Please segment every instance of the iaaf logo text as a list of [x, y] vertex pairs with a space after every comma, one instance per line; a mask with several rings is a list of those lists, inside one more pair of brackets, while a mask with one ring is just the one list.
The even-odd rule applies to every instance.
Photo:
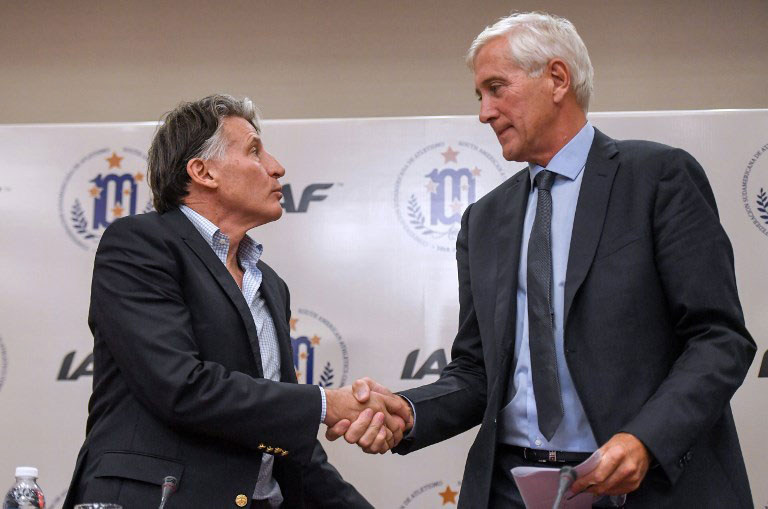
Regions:
[[307, 212], [311, 202], [317, 202], [325, 200], [328, 196], [321, 192], [331, 188], [335, 184], [329, 183], [316, 183], [308, 185], [302, 192], [297, 207], [291, 184], [283, 184], [282, 189], [283, 199], [281, 204], [286, 213], [305, 213]]
[[404, 380], [413, 380], [422, 379], [428, 375], [440, 375], [442, 371], [447, 365], [446, 355], [444, 349], [439, 349], [434, 351], [421, 362], [418, 369], [416, 367], [421, 351], [417, 349], [410, 352], [406, 358], [401, 377]]

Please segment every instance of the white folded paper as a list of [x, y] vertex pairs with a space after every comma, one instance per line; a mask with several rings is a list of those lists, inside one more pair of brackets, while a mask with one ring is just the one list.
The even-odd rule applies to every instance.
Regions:
[[[559, 484], [559, 475], [560, 469], [556, 468], [521, 466], [513, 468], [511, 471], [527, 509], [551, 509], [555, 501]], [[561, 507], [568, 509], [591, 509], [595, 496], [590, 493], [582, 493], [576, 496], [568, 490]], [[601, 455], [600, 451], [596, 451], [588, 459], [574, 467], [578, 478], [585, 476], [597, 466]]]

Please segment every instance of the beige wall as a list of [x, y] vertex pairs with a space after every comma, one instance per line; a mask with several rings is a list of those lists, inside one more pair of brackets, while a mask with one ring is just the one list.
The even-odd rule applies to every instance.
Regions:
[[768, 0], [539, 1], [377, 0], [190, 2], [134, 1], [113, 2], [0, 0], [0, 123], [154, 120], [179, 101], [218, 91], [253, 97], [267, 118], [295, 118], [474, 114], [477, 108], [470, 76], [461, 57], [474, 36], [486, 25], [512, 10], [542, 9], [570, 18], [576, 25], [589, 48], [596, 71], [596, 93], [592, 111], [768, 107]]

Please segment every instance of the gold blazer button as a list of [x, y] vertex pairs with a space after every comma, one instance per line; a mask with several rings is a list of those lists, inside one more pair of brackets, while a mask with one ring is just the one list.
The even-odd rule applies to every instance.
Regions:
[[235, 503], [238, 507], [244, 507], [247, 505], [248, 501], [247, 497], [243, 494], [240, 494], [236, 496]]

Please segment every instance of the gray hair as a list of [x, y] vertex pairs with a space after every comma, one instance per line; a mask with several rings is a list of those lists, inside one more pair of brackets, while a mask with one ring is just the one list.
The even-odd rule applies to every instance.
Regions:
[[189, 176], [186, 169], [187, 163], [192, 159], [198, 158], [206, 160], [220, 159], [226, 154], [227, 141], [222, 134], [222, 119], [226, 117], [241, 117], [248, 121], [260, 133], [258, 114], [252, 102], [248, 97], [240, 99], [222, 94], [215, 94], [193, 102], [184, 102], [171, 111], [165, 114], [151, 144], [148, 155], [148, 182], [153, 194], [153, 205], [158, 212], [163, 213], [181, 204], [183, 199], [188, 193]]
[[467, 65], [474, 71], [474, 61], [481, 48], [494, 39], [504, 36], [509, 40], [509, 51], [512, 61], [531, 77], [540, 76], [549, 62], [554, 58], [560, 58], [565, 62], [571, 74], [571, 87], [578, 103], [586, 114], [593, 92], [594, 72], [587, 49], [572, 23], [564, 18], [541, 12], [516, 12], [499, 20], [493, 25], [485, 28], [473, 41], [466, 56]]

